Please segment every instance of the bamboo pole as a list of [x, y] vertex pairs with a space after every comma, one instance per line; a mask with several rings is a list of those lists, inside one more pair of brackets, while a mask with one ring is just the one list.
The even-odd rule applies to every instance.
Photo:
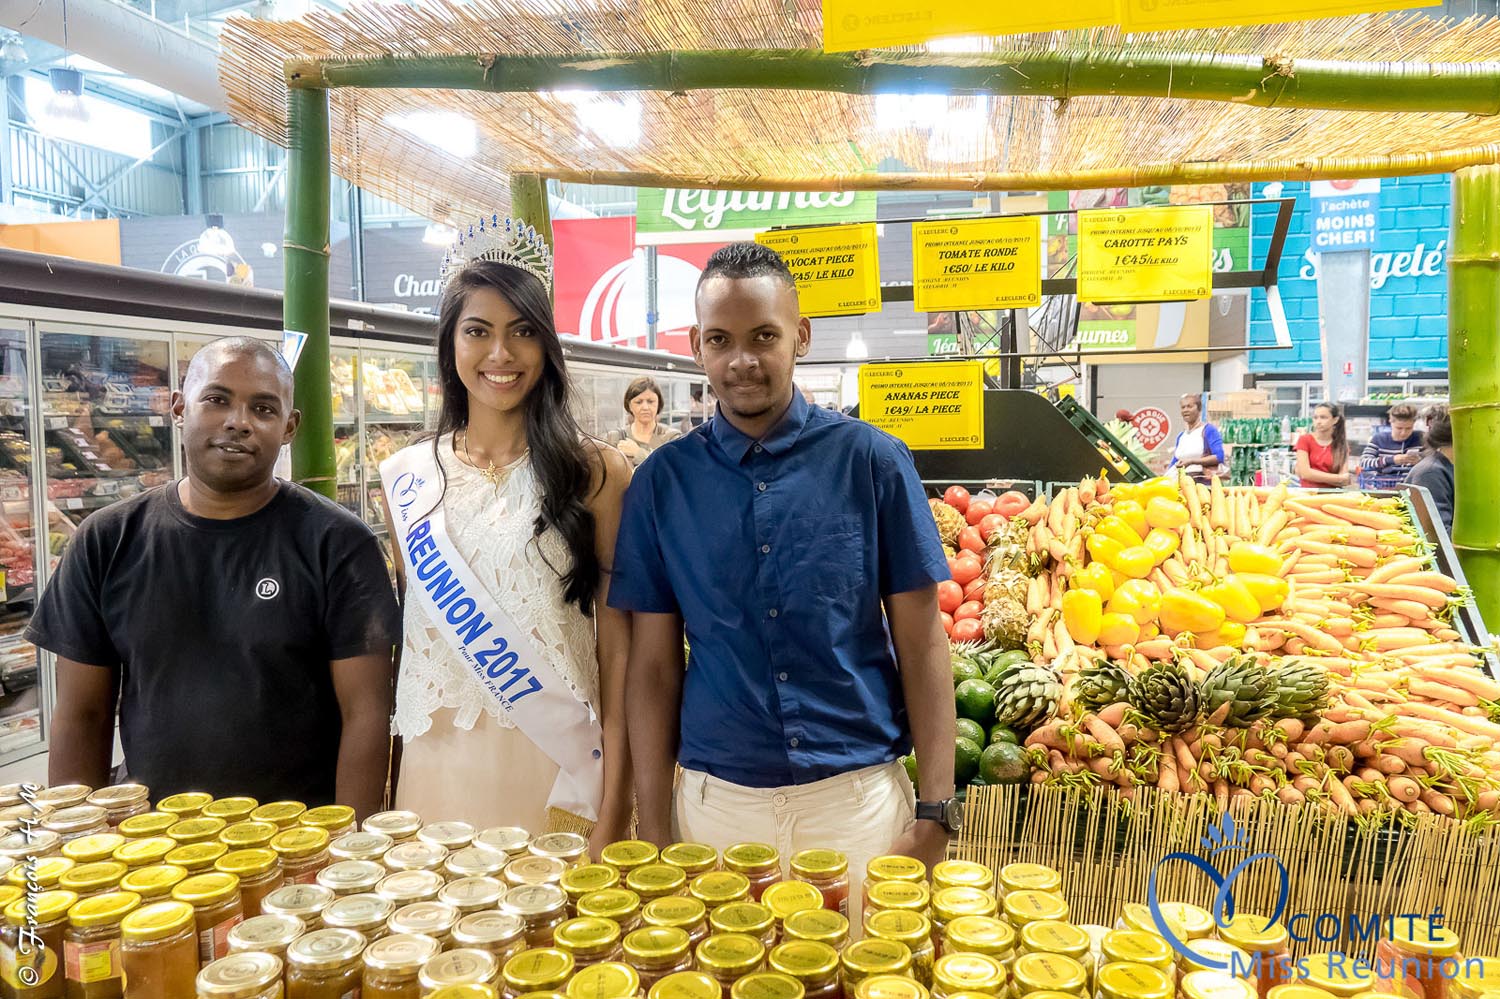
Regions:
[[1482, 618], [1491, 632], [1500, 632], [1500, 314], [1500, 166], [1491, 165], [1460, 170], [1454, 177], [1452, 237], [1450, 242], [1449, 351], [1450, 408], [1454, 435], [1455, 500], [1453, 540]]
[[302, 414], [302, 424], [292, 447], [292, 468], [294, 481], [336, 500], [337, 484], [333, 439], [329, 329], [330, 187], [331, 169], [328, 90], [292, 90], [289, 96], [286, 231], [284, 243], [285, 270], [284, 325], [287, 330], [303, 332], [307, 337], [294, 373], [295, 404]]
[[1096, 95], [1224, 101], [1263, 107], [1500, 114], [1500, 62], [1436, 63], [1365, 62], [1205, 53], [1144, 51], [1027, 53], [1015, 51], [969, 54], [828, 53], [795, 49], [728, 49], [724, 50], [549, 55], [409, 56], [292, 61], [285, 67], [289, 86], [477, 90], [527, 92], [580, 88], [602, 91], [645, 90], [672, 92], [723, 89], [776, 89], [870, 93], [1042, 96], [1060, 99]]
[[511, 217], [533, 226], [542, 237], [550, 249], [554, 248], [550, 209], [545, 177], [532, 173], [523, 173], [510, 176]]

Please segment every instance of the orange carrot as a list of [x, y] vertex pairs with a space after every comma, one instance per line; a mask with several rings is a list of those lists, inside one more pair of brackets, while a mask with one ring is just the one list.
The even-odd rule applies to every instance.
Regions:
[[1446, 709], [1417, 702], [1409, 702], [1393, 707], [1395, 712], [1431, 721], [1437, 721], [1469, 734], [1484, 736], [1496, 741], [1500, 741], [1500, 725], [1481, 719], [1462, 715]]
[[1385, 582], [1390, 581], [1403, 574], [1421, 571], [1426, 564], [1426, 559], [1413, 556], [1405, 556], [1392, 559], [1377, 566], [1366, 578], [1372, 582]]
[[1352, 545], [1327, 543], [1301, 538], [1293, 540], [1292, 545], [1314, 555], [1329, 555], [1339, 560], [1348, 562], [1354, 565], [1368, 568], [1375, 567], [1378, 557], [1374, 551]]
[[1396, 583], [1371, 583], [1366, 581], [1351, 584], [1350, 588], [1367, 594], [1372, 597], [1384, 597], [1393, 599], [1414, 601], [1435, 609], [1441, 608], [1449, 602], [1447, 596], [1433, 588], [1417, 585], [1403, 585]]
[[1403, 574], [1395, 578], [1393, 582], [1397, 585], [1429, 587], [1445, 594], [1455, 593], [1459, 586], [1454, 579], [1438, 572], [1413, 572]]
[[1396, 516], [1338, 503], [1325, 503], [1322, 507], [1323, 511], [1351, 523], [1382, 531], [1402, 530], [1407, 525]]
[[1500, 682], [1493, 681], [1475, 669], [1460, 669], [1425, 666], [1420, 671], [1428, 678], [1467, 691], [1483, 699], [1500, 701]]
[[1441, 701], [1462, 707], [1478, 707], [1480, 698], [1471, 692], [1439, 682], [1418, 678], [1411, 678], [1409, 686], [1412, 693], [1433, 700]]

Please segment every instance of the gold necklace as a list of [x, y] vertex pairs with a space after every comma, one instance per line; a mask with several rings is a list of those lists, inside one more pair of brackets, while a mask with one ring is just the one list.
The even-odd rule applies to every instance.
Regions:
[[469, 434], [466, 427], [463, 434], [462, 447], [465, 461], [472, 467], [476, 469], [484, 480], [494, 486], [499, 486], [502, 470], [496, 466], [492, 460], [487, 460], [486, 468], [480, 469], [469, 452], [468, 443]]

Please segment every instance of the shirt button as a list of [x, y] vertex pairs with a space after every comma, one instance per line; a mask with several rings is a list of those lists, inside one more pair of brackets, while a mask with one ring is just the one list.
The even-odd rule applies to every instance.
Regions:
[[780, 672], [777, 677], [778, 681], [782, 682], [786, 682], [788, 679], [788, 673], [784, 672]]
[[769, 554], [772, 548], [768, 545], [762, 545], [760, 550], [762, 554]]
[[794, 737], [789, 740], [789, 746], [794, 749], [798, 747], [799, 743], [799, 738]]
[[758, 444], [754, 445], [754, 450], [756, 453], [760, 453], [763, 451], [763, 447]]
[[778, 617], [779, 611], [776, 609], [771, 609], [768, 613], [769, 617], [774, 619]]
[[758, 490], [762, 492], [766, 491], [767, 485], [764, 481], [757, 484]]

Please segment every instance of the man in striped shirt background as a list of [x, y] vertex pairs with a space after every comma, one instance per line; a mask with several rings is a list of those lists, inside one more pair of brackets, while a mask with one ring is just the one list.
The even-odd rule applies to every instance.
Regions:
[[1416, 405], [1400, 402], [1388, 411], [1388, 426], [1380, 428], [1363, 450], [1361, 458], [1361, 471], [1369, 486], [1375, 488], [1393, 488], [1403, 483], [1410, 470], [1422, 457], [1423, 433], [1414, 429], [1417, 413]]

